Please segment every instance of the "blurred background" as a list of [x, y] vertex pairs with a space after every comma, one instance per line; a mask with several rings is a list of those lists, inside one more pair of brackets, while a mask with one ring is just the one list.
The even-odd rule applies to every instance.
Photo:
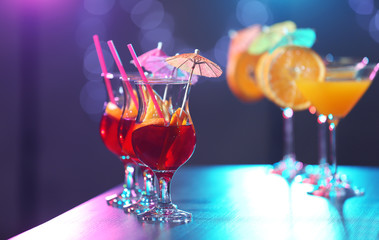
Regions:
[[[125, 63], [132, 59], [125, 44], [132, 43], [138, 55], [156, 47], [158, 41], [163, 41], [163, 50], [168, 54], [191, 52], [196, 48], [200, 49], [202, 55], [218, 63], [225, 72], [219, 79], [202, 79], [191, 89], [190, 107], [198, 138], [196, 151], [186, 165], [245, 164], [271, 164], [280, 160], [283, 151], [281, 110], [266, 99], [248, 104], [240, 102], [229, 90], [225, 76], [230, 30], [239, 30], [253, 24], [269, 25], [290, 19], [300, 27], [314, 28], [317, 34], [317, 41], [313, 48], [321, 55], [332, 53], [338, 56], [368, 57], [374, 61], [379, 61], [379, 4], [373, 0], [328, 1], [312, 0], [305, 1], [257, 0], [201, 1], [147, 0], [4, 0], [0, 2], [0, 104], [1, 108], [0, 129], [1, 135], [0, 158], [0, 239], [10, 237], [46, 221], [122, 182], [123, 178], [121, 162], [106, 149], [99, 136], [99, 122], [106, 94], [100, 75], [100, 69], [92, 39], [92, 34], [98, 34], [106, 50], [105, 40], [113, 40], [128, 71], [134, 68]], [[379, 123], [379, 82], [374, 82], [370, 89], [337, 129], [338, 160], [341, 165], [379, 166]], [[317, 164], [317, 130], [315, 117], [307, 111], [295, 112], [295, 146], [298, 159], [309, 164]], [[105, 52], [108, 70], [114, 70], [115, 66], [109, 52]]]

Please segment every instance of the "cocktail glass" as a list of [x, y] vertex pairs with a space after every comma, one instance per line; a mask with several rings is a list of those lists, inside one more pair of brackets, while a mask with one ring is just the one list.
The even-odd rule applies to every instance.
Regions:
[[[185, 223], [191, 221], [192, 217], [191, 213], [180, 210], [172, 203], [170, 189], [171, 181], [175, 172], [190, 158], [194, 151], [196, 143], [196, 136], [188, 106], [188, 99], [190, 86], [187, 86], [189, 80], [168, 79], [164, 80], [156, 80], [150, 79], [148, 84], [142, 81], [136, 82], [140, 105], [140, 110], [137, 118], [135, 130], [132, 134], [132, 142], [135, 153], [141, 161], [151, 168], [157, 177], [159, 183], [158, 196], [158, 202], [154, 208], [137, 216], [139, 220], [149, 222], [162, 222]], [[156, 99], [159, 104], [164, 117], [158, 116], [151, 97]], [[145, 90], [151, 87], [155, 96], [152, 96]], [[184, 105], [184, 109], [180, 108]]]
[[[135, 127], [138, 110], [138, 106], [140, 101], [136, 104], [130, 96], [129, 92], [125, 90], [125, 94], [124, 101], [122, 107], [122, 116], [120, 121], [119, 130], [119, 141], [121, 145], [121, 149], [122, 153], [126, 156], [126, 158], [136, 163], [140, 167], [141, 171], [142, 169], [144, 186], [139, 199], [135, 203], [123, 205], [125, 206], [123, 208], [126, 213], [134, 213], [139, 214], [149, 210], [157, 203], [158, 199], [155, 187], [155, 176], [152, 170], [148, 167], [144, 163], [140, 161], [136, 155], [132, 146], [132, 133]], [[124, 89], [127, 89], [126, 83], [130, 85], [133, 90], [133, 94], [135, 94], [137, 100], [137, 91], [135, 81], [141, 80], [141, 77], [138, 75], [134, 75], [123, 81]], [[143, 98], [141, 102], [145, 101]]]
[[122, 110], [125, 99], [124, 88], [120, 77], [114, 75], [109, 73], [107, 76], [111, 84], [114, 97], [114, 102], [107, 100], [104, 105], [104, 110], [100, 124], [100, 135], [103, 142], [108, 149], [120, 159], [123, 164], [125, 173], [125, 178], [122, 192], [118, 194], [113, 194], [105, 198], [108, 205], [119, 208], [123, 208], [124, 205], [133, 203], [138, 200], [141, 191], [136, 180], [136, 176], [138, 169], [133, 160], [123, 153], [119, 140], [119, 124], [122, 114]]
[[284, 139], [284, 152], [282, 160], [274, 164], [271, 173], [280, 175], [286, 179], [290, 181], [303, 169], [303, 163], [296, 160], [295, 150], [294, 145], [293, 116], [294, 112], [291, 108], [287, 107], [288, 108], [282, 108], [283, 129]]
[[329, 145], [330, 157], [329, 161], [331, 166], [331, 176], [325, 175], [326, 179], [320, 179], [322, 180], [311, 194], [328, 198], [345, 198], [363, 195], [364, 191], [350, 185], [346, 178], [338, 175], [337, 170], [336, 145], [336, 128], [342, 118], [346, 116], [364, 94], [371, 84], [374, 79], [379, 68], [379, 64], [369, 64], [367, 57], [362, 60], [356, 61], [352, 64], [350, 59], [347, 65], [345, 59], [335, 61], [327, 65], [327, 72], [325, 81], [316, 82], [302, 81], [296, 82], [298, 88], [302, 93], [316, 108], [318, 113], [327, 116], [327, 120], [329, 124]]

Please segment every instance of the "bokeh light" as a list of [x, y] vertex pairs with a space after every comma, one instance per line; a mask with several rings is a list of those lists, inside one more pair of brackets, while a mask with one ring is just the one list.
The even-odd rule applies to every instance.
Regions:
[[141, 47], [143, 51], [148, 51], [158, 46], [156, 45], [159, 41], [163, 43], [163, 47], [164, 51], [165, 51], [169, 50], [167, 48], [173, 44], [174, 44], [172, 33], [169, 29], [163, 28], [156, 28], [156, 29], [145, 31], [141, 33], [140, 42]]
[[253, 0], [240, 0], [237, 5], [236, 10], [236, 16], [238, 20], [242, 25], [246, 27], [253, 24], [257, 24], [266, 25], [271, 21], [272, 15], [272, 14], [269, 8], [263, 3], [259, 1]]
[[170, 14], [165, 14], [164, 18], [160, 25], [156, 28], [151, 30], [142, 30], [139, 34], [139, 42], [143, 51], [148, 51], [156, 47], [158, 42], [162, 42], [163, 46], [163, 50], [169, 55], [174, 55], [173, 52], [175, 48], [175, 41], [173, 35], [173, 33], [175, 25], [173, 18]]
[[[84, 65], [83, 65], [85, 70], [91, 73], [95, 73], [99, 75], [102, 72], [100, 66], [97, 54], [94, 45], [91, 45], [86, 52], [84, 56]], [[107, 71], [111, 72], [114, 68], [114, 62], [113, 58], [111, 54], [107, 49], [107, 44], [106, 46], [104, 42], [101, 42], [101, 46], [103, 50], [104, 59], [107, 67]]]
[[139, 28], [144, 29], [153, 29], [159, 26], [161, 23], [164, 17], [165, 12], [164, 11], [163, 5], [159, 2], [154, 0], [143, 0], [139, 2], [133, 7], [133, 8], [131, 12], [131, 18], [132, 20]]
[[141, 1], [139, 0], [120, 0], [119, 3], [121, 7], [125, 12], [130, 13], [131, 13], [134, 6], [139, 2]]
[[375, 15], [371, 18], [371, 20], [369, 24], [369, 31], [370, 35], [375, 41], [379, 43], [379, 11], [377, 11]]
[[84, 111], [88, 114], [98, 114], [102, 113], [103, 109], [104, 102], [106, 101], [106, 91], [103, 82], [99, 82], [89, 81], [82, 87], [80, 94], [80, 103]]
[[213, 50], [214, 52], [214, 56], [217, 63], [218, 64], [223, 67], [226, 67], [227, 62], [228, 46], [229, 48], [230, 37], [228, 36], [223, 36], [217, 41]]
[[76, 41], [78, 45], [82, 48], [86, 48], [93, 43], [93, 38], [91, 37], [95, 34], [97, 34], [100, 36], [106, 36], [106, 27], [104, 23], [98, 18], [90, 18], [83, 20], [79, 25], [76, 32]]
[[287, 119], [292, 118], [293, 114], [293, 110], [292, 109], [287, 107], [288, 108], [284, 108], [282, 114], [285, 119]]
[[84, 0], [84, 8], [90, 13], [96, 15], [103, 15], [107, 13], [112, 9], [115, 4], [115, 0]]
[[369, 31], [369, 24], [372, 16], [368, 15], [363, 15], [357, 14], [356, 17], [356, 21], [359, 27], [365, 30], [365, 31]]
[[349, 0], [349, 4], [352, 9], [358, 14], [363, 15], [367, 15], [371, 14], [374, 10], [374, 4], [373, 0]]

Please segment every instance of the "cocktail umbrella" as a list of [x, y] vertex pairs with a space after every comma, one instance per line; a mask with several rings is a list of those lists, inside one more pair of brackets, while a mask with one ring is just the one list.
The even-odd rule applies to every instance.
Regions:
[[178, 55], [171, 57], [166, 58], [166, 62], [171, 65], [184, 71], [190, 73], [183, 103], [181, 108], [180, 117], [184, 106], [185, 100], [187, 96], [189, 84], [191, 84], [192, 77], [194, 74], [196, 75], [208, 77], [217, 77], [221, 76], [222, 72], [221, 68], [217, 64], [206, 58], [198, 54], [200, 50], [196, 49], [194, 53], [187, 53]]
[[289, 33], [283, 36], [279, 42], [271, 49], [270, 48], [270, 52], [272, 52], [277, 48], [281, 46], [290, 45], [294, 45], [306, 47], [311, 48], [315, 42], [316, 40], [316, 34], [314, 30], [309, 28], [304, 28], [302, 29], [298, 29], [291, 33]]
[[[189, 75], [190, 74], [177, 68], [167, 63], [166, 60], [167, 57], [157, 56], [151, 56], [146, 60], [145, 65], [145, 69], [147, 69], [152, 72], [154, 76], [163, 77], [168, 77], [183, 78], [188, 79]], [[192, 79], [192, 84], [194, 84], [197, 82], [198, 78], [197, 76], [193, 76]]]
[[255, 24], [248, 27], [238, 31], [234, 31], [232, 30], [229, 32], [230, 40], [228, 55], [228, 58], [232, 57], [232, 56], [241, 52], [245, 52], [249, 47], [252, 42], [260, 35], [261, 31], [261, 25], [257, 24]]
[[191, 82], [192, 76], [193, 74], [201, 76], [210, 77], [217, 77], [221, 76], [222, 72], [221, 68], [217, 64], [206, 58], [198, 54], [200, 50], [196, 49], [194, 53], [187, 53], [174, 56], [166, 58], [166, 62], [171, 65], [184, 71], [190, 73], [189, 78], [189, 82]]
[[[138, 56], [139, 61], [141, 65], [141, 66], [145, 68], [145, 70], [153, 72], [153, 71], [149, 69], [150, 65], [146, 66], [146, 62], [148, 64], [150, 58], [153, 57], [167, 57], [167, 54], [162, 50], [162, 46], [163, 46], [162, 42], [158, 42], [158, 43], [157, 47], [149, 51], [142, 54], [143, 55]], [[134, 64], [134, 62], [132, 59], [131, 63]]]
[[296, 30], [296, 25], [294, 22], [290, 21], [286, 21], [284, 22], [279, 23], [272, 25], [273, 26], [263, 28], [262, 32], [261, 33], [258, 37], [254, 39], [248, 49], [249, 54], [261, 54], [271, 49], [281, 40], [283, 36]]

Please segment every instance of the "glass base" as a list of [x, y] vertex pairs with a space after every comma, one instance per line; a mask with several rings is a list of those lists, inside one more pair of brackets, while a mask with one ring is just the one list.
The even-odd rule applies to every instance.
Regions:
[[124, 188], [123, 192], [117, 195], [118, 194], [114, 194], [106, 197], [106, 201], [108, 205], [113, 207], [120, 208], [122, 209], [125, 205], [129, 205], [134, 203], [137, 202], [141, 195], [141, 191], [137, 185], [134, 189], [130, 189]]
[[329, 199], [334, 199], [345, 200], [352, 197], [365, 195], [364, 194], [364, 190], [356, 187], [352, 187], [349, 182], [345, 179], [337, 176], [335, 179], [332, 179], [327, 182], [327, 184], [323, 185], [318, 185], [315, 190], [311, 191], [313, 192], [308, 192], [308, 194], [315, 196], [323, 197]]
[[314, 185], [325, 185], [327, 184], [327, 180], [331, 178], [331, 173], [330, 166], [327, 164], [322, 165], [324, 166], [316, 165], [318, 166], [310, 165], [305, 166], [303, 173], [296, 176], [295, 181], [296, 182]]
[[273, 169], [269, 173], [281, 175], [283, 177], [288, 180], [291, 180], [302, 171], [303, 167], [303, 163], [296, 160], [294, 157], [290, 156], [285, 156], [282, 160], [278, 162], [273, 165]]
[[124, 206], [123, 209], [125, 213], [129, 213], [140, 214], [152, 209], [157, 203], [158, 199], [156, 194], [148, 196], [149, 195], [143, 194], [141, 198], [135, 203], [127, 205]]
[[191, 221], [192, 221], [192, 214], [178, 209], [177, 208], [174, 204], [159, 204], [152, 209], [151, 210], [141, 214], [137, 215], [138, 220], [146, 222], [150, 222], [153, 223], [157, 222], [178, 223], [187, 223]]

